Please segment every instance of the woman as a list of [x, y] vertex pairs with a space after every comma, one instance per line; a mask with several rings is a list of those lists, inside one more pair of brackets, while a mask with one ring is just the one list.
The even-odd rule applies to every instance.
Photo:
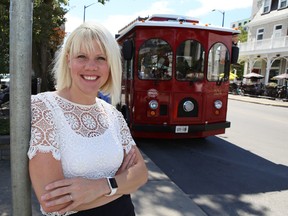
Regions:
[[133, 139], [122, 115], [111, 105], [96, 97], [99, 91], [110, 95], [112, 104], [116, 105], [120, 97], [121, 83], [121, 66], [120, 51], [117, 43], [111, 34], [102, 25], [85, 23], [71, 33], [63, 48], [59, 53], [55, 61], [54, 70], [57, 83], [55, 92], [45, 92], [32, 97], [32, 119], [30, 147], [28, 152], [30, 176], [34, 190], [39, 201], [44, 215], [107, 215], [121, 215], [126, 216], [135, 215], [133, 205], [129, 194], [135, 191], [147, 181], [147, 169], [143, 159]]

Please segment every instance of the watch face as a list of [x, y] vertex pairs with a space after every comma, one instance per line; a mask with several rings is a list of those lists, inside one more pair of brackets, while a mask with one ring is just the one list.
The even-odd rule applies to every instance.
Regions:
[[112, 188], [118, 188], [118, 186], [115, 178], [109, 178], [110, 184]]

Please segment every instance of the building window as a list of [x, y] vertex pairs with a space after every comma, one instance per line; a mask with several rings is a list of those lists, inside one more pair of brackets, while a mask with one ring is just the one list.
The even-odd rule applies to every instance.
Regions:
[[282, 25], [276, 25], [275, 27], [274, 25], [274, 29], [273, 36], [276, 37], [281, 37], [282, 31]]
[[270, 11], [271, 1], [272, 0], [264, 0], [264, 6], [263, 13], [268, 13]]
[[282, 29], [282, 25], [277, 25], [276, 27], [275, 25], [275, 30], [281, 30]]
[[263, 40], [264, 31], [263, 27], [262, 29], [258, 29], [257, 32], [257, 40]]
[[284, 8], [288, 6], [288, 0], [280, 0], [279, 3], [279, 9], [280, 9]]

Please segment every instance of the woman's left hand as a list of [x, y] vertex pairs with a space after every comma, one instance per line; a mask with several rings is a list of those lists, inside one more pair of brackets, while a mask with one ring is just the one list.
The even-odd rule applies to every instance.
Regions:
[[71, 211], [75, 209], [80, 205], [89, 203], [98, 198], [104, 195], [109, 189], [107, 184], [106, 179], [93, 180], [82, 178], [75, 178], [73, 179], [65, 179], [57, 181], [47, 185], [45, 188], [47, 191], [47, 193], [41, 196], [42, 201], [44, 201], [45, 205], [48, 207], [54, 206], [62, 204], [67, 204], [65, 208], [59, 211], [60, 215], [68, 211]]
[[116, 175], [121, 173], [126, 170], [127, 170], [131, 167], [136, 163], [136, 151], [134, 146], [133, 145], [131, 149], [126, 155], [125, 153], [124, 159], [120, 167], [116, 173]]

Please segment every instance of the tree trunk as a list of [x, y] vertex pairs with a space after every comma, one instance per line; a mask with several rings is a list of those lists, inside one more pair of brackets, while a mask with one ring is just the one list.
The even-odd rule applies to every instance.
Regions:
[[47, 53], [47, 44], [44, 43], [40, 45], [41, 67], [41, 76], [40, 76], [42, 80], [41, 85], [41, 91], [47, 91], [48, 87], [47, 82], [48, 84], [47, 79], [47, 72], [48, 66], [47, 62], [48, 58]]

